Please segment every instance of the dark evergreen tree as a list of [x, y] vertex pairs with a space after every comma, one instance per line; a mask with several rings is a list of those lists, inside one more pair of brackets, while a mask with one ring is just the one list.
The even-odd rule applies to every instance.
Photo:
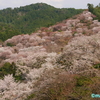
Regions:
[[93, 4], [89, 4], [88, 2], [87, 7], [88, 5], [88, 10], [93, 13], [94, 9], [94, 5]]

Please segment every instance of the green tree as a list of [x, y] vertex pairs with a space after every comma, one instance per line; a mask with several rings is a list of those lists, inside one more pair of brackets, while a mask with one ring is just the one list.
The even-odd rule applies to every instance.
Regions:
[[88, 2], [87, 7], [88, 5], [88, 10], [93, 13], [94, 9], [94, 5], [93, 4], [89, 4]]

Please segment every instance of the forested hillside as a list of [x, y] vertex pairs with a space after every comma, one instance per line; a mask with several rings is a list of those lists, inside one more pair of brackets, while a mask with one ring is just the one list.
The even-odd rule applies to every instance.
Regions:
[[52, 6], [42, 3], [36, 3], [38, 4], [33, 4], [23, 7], [17, 8], [11, 9], [13, 8], [9, 8], [1, 10], [0, 11], [0, 39], [4, 41], [9, 38], [15, 35], [20, 34], [24, 34], [29, 33], [29, 34], [33, 32], [42, 27], [47, 27], [63, 20], [73, 16], [74, 15], [81, 13], [84, 10], [80, 9], [68, 8], [69, 9], [65, 8], [61, 8], [63, 9], [56, 8]]
[[0, 22], [0, 40], [1, 42], [9, 38], [10, 38], [15, 35], [21, 34], [22, 33], [18, 31], [12, 24], [8, 24], [6, 23]]

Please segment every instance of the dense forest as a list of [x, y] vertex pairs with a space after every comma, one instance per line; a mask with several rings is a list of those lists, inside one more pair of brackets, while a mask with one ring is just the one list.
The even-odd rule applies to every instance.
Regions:
[[0, 11], [0, 41], [4, 41], [9, 38], [10, 38], [15, 35], [21, 34], [25, 34], [27, 33], [29, 34], [33, 32], [42, 27], [47, 27], [63, 20], [73, 16], [74, 15], [81, 13], [83, 11], [82, 9], [66, 8], [61, 8], [63, 9], [53, 7], [53, 6], [48, 5], [44, 3], [36, 3], [38, 4], [33, 4], [18, 8], [13, 8], [15, 9], [9, 8], [1, 10]]

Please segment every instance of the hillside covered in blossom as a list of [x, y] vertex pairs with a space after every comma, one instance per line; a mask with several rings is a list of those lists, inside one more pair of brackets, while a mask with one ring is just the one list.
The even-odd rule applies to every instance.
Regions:
[[[98, 94], [100, 93], [100, 23], [98, 20], [94, 20], [96, 16], [87, 10], [81, 13], [63, 21], [47, 28], [43, 27], [41, 29], [36, 32], [29, 35], [30, 34], [25, 34], [14, 36], [3, 43], [1, 44], [0, 49], [0, 100], [92, 100], [91, 93]], [[98, 98], [95, 100], [99, 100]]]

